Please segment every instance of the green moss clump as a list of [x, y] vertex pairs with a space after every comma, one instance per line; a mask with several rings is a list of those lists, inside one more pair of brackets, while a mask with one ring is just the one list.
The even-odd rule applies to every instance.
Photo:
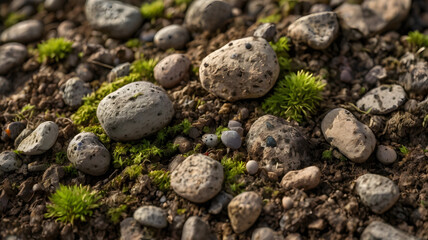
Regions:
[[38, 53], [38, 60], [40, 63], [49, 60], [53, 60], [57, 62], [58, 62], [66, 57], [72, 50], [72, 44], [74, 43], [63, 38], [52, 38], [38, 45], [37, 49]]
[[159, 170], [155, 170], [153, 171], [152, 171], [148, 174], [153, 183], [162, 191], [165, 191], [169, 190], [170, 186], [170, 173], [169, 171]]
[[282, 37], [276, 42], [270, 42], [270, 45], [277, 55], [278, 61], [282, 75], [283, 74], [287, 72], [290, 71], [291, 67], [291, 59], [288, 54], [289, 49], [290, 51], [289, 45], [289, 41], [287, 37]]
[[62, 151], [58, 152], [55, 155], [55, 163], [62, 165], [63, 164], [67, 161], [67, 156], [66, 152]]
[[4, 21], [4, 25], [7, 27], [10, 27], [21, 21], [25, 20], [28, 17], [24, 14], [22, 14], [11, 12], [13, 13], [8, 14], [8, 15]]
[[126, 167], [124, 171], [126, 175], [128, 175], [130, 179], [135, 179], [140, 175], [141, 175], [143, 170], [143, 166], [141, 165], [135, 164], [137, 165], [133, 165]]
[[193, 0], [174, 0], [175, 5], [180, 5], [185, 4], [186, 6], [190, 4], [192, 1]]
[[322, 159], [328, 160], [332, 160], [333, 158], [332, 150], [324, 150], [322, 153]]
[[273, 93], [264, 100], [262, 104], [262, 107], [265, 112], [289, 119], [292, 119], [298, 122], [302, 122], [306, 118], [310, 117], [310, 114], [314, 112], [322, 99], [321, 92], [323, 91], [325, 84], [320, 81], [318, 77], [315, 77], [310, 73], [303, 71], [299, 71], [297, 74], [293, 73], [286, 75], [285, 78], [279, 80], [273, 90]]
[[276, 14], [272, 14], [266, 17], [258, 19], [258, 22], [263, 23], [277, 23], [281, 20], [282, 16], [280, 13], [274, 13]]
[[109, 217], [111, 222], [115, 224], [119, 223], [121, 219], [125, 214], [125, 213], [127, 210], [127, 205], [123, 204], [118, 207], [114, 208], [110, 208], [107, 213], [107, 214]]
[[418, 31], [412, 31], [414, 32], [409, 32], [407, 39], [407, 41], [411, 46], [416, 47], [428, 47], [428, 35], [421, 33]]
[[163, 15], [164, 9], [164, 4], [162, 0], [156, 0], [150, 3], [143, 3], [143, 4], [140, 9], [141, 15], [142, 13], [143, 18], [148, 19], [154, 19]]
[[47, 212], [44, 217], [51, 218], [56, 218], [56, 220], [65, 223], [70, 223], [73, 225], [76, 220], [85, 221], [87, 217], [92, 216], [93, 210], [94, 209], [99, 207], [99, 204], [97, 203], [101, 197], [97, 193], [91, 192], [89, 187], [80, 185], [68, 186], [60, 185], [56, 192], [49, 197], [51, 203], [47, 205]]
[[147, 80], [153, 82], [155, 81], [154, 76], [154, 69], [159, 60], [155, 59], [148, 59], [140, 58], [142, 59], [135, 60], [131, 66], [130, 68], [131, 74], [138, 74], [145, 78]]
[[239, 181], [239, 177], [243, 174], [244, 174], [246, 169], [245, 164], [245, 162], [238, 161], [234, 159], [233, 159], [226, 156], [222, 158], [221, 163], [224, 169], [225, 176], [225, 180], [224, 182], [226, 187], [229, 187], [233, 193], [237, 194], [241, 193], [244, 189], [245, 185], [243, 182]]
[[131, 38], [133, 39], [129, 39], [125, 44], [126, 47], [131, 48], [137, 48], [141, 46], [141, 43], [139, 39], [137, 38]]

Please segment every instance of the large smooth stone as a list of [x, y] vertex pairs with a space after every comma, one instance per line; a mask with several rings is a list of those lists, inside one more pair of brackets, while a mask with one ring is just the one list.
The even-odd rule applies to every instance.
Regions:
[[36, 41], [42, 38], [43, 34], [43, 23], [37, 20], [27, 20], [18, 23], [5, 30], [1, 33], [0, 38], [2, 42], [12, 42], [27, 43]]
[[360, 240], [419, 240], [419, 238], [410, 235], [388, 224], [378, 221], [373, 221], [366, 227], [361, 235]]

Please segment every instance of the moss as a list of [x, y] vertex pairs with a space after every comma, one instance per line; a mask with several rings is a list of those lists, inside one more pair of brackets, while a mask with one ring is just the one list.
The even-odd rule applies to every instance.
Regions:
[[154, 170], [149, 173], [149, 176], [152, 181], [161, 191], [165, 191], [169, 190], [170, 186], [170, 175], [169, 177], [170, 172], [169, 171], [159, 170]]
[[286, 72], [290, 71], [291, 67], [291, 63], [292, 61], [290, 57], [289, 56], [288, 51], [290, 50], [289, 45], [289, 41], [287, 37], [282, 37], [276, 42], [270, 42], [270, 44], [272, 48], [275, 52], [277, 56], [279, 65], [280, 66], [281, 74], [285, 74]]
[[399, 148], [400, 153], [405, 156], [408, 154], [409, 154], [409, 152], [408, 148], [403, 145]]
[[177, 209], [176, 213], [177, 211], [177, 215], [182, 215], [186, 213], [187, 209], [183, 208], [184, 209]]
[[145, 59], [142, 57], [139, 59], [134, 61], [130, 68], [131, 74], [138, 74], [145, 78], [148, 81], [154, 82], [154, 68], [158, 62], [158, 60], [156, 59]]
[[58, 62], [66, 57], [72, 50], [72, 44], [74, 43], [63, 38], [52, 38], [48, 40], [40, 44], [39, 43], [37, 48], [38, 54], [38, 61], [41, 63], [49, 60]]
[[333, 157], [332, 150], [324, 150], [322, 153], [322, 159], [328, 160], [332, 160]]
[[134, 165], [133, 165], [126, 167], [124, 171], [126, 175], [128, 175], [130, 179], [135, 179], [140, 175], [141, 175], [143, 170], [143, 166], [141, 165], [136, 165], [138, 164]]
[[191, 150], [182, 155], [183, 157], [187, 158], [187, 157], [192, 155], [196, 153], [200, 153], [201, 152], [202, 144], [198, 143], [199, 144], [195, 144], [197, 145]]
[[7, 28], [12, 26], [21, 21], [25, 20], [28, 17], [24, 14], [16, 13], [13, 12], [9, 14], [8, 15], [4, 21], [4, 24]]
[[111, 141], [111, 140], [107, 135], [102, 127], [98, 124], [99, 125], [92, 125], [87, 127], [81, 128], [81, 132], [91, 132], [95, 134], [106, 147], [108, 147]]
[[67, 161], [67, 156], [66, 152], [62, 151], [58, 152], [55, 155], [55, 163], [62, 165], [63, 164]]
[[171, 139], [179, 134], [186, 134], [186, 136], [189, 132], [191, 127], [191, 123], [188, 119], [184, 119], [182, 122], [176, 125], [172, 126], [168, 126], [162, 129], [157, 133], [155, 143], [156, 145], [160, 145], [164, 144], [167, 139]]
[[64, 171], [67, 176], [74, 177], [78, 175], [78, 172], [76, 168], [71, 164], [68, 165], [63, 167]]
[[107, 215], [108, 215], [111, 222], [115, 224], [119, 223], [122, 218], [126, 216], [127, 206], [128, 205], [123, 204], [118, 207], [114, 208], [109, 208]]
[[150, 3], [143, 3], [140, 9], [141, 15], [142, 13], [143, 18], [148, 19], [154, 19], [163, 15], [164, 9], [164, 4], [162, 0], [156, 0]]
[[222, 134], [224, 131], [228, 131], [229, 129], [229, 128], [222, 126], [220, 126], [216, 128], [215, 134], [217, 135], [218, 139], [220, 139]]
[[224, 169], [225, 179], [224, 183], [226, 187], [230, 188], [233, 193], [238, 194], [242, 192], [245, 186], [245, 184], [244, 183], [239, 181], [239, 177], [245, 173], [245, 162], [237, 161], [235, 159], [229, 158], [226, 156], [222, 158], [221, 163]]
[[133, 39], [129, 39], [125, 44], [126, 47], [131, 48], [137, 48], [141, 46], [141, 43], [138, 38], [131, 38]]
[[412, 31], [414, 32], [409, 32], [407, 39], [407, 42], [413, 47], [419, 47], [417, 48], [424, 47], [428, 47], [428, 35], [426, 34], [421, 33], [418, 31]]
[[182, 5], [183, 4], [188, 5], [193, 1], [191, 0], [174, 0], [175, 5]]
[[262, 106], [263, 110], [270, 114], [273, 114], [282, 117], [287, 118], [288, 120], [292, 119], [298, 122], [302, 122], [306, 118], [310, 117], [311, 113], [315, 112], [316, 108], [322, 99], [321, 93], [323, 90], [325, 85], [320, 81], [318, 77], [314, 77], [311, 73], [300, 71], [297, 74], [293, 73], [287, 75], [276, 83], [272, 93], [263, 101]]
[[15, 114], [15, 121], [27, 120], [31, 119], [34, 115], [35, 111], [35, 106], [30, 104], [28, 104], [24, 106], [19, 112]]
[[258, 22], [263, 23], [277, 23], [281, 20], [282, 16], [280, 13], [274, 13], [276, 14], [272, 14], [266, 17], [258, 19]]

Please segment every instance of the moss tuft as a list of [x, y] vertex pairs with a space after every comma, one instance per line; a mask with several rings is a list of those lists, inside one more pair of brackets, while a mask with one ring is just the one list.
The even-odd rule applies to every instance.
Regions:
[[169, 177], [170, 172], [169, 171], [159, 170], [155, 170], [153, 171], [152, 171], [148, 174], [153, 183], [162, 191], [166, 191], [169, 190], [170, 186], [170, 175]]
[[150, 3], [143, 3], [140, 9], [141, 15], [142, 13], [143, 18], [148, 19], [154, 19], [163, 15], [164, 9], [164, 4], [162, 0], [156, 0]]
[[7, 28], [12, 26], [21, 21], [25, 20], [28, 17], [24, 14], [16, 13], [13, 12], [9, 14], [8, 15], [4, 21], [4, 24]]
[[48, 40], [40, 44], [39, 43], [37, 48], [38, 54], [38, 61], [41, 63], [50, 60], [58, 62], [66, 57], [72, 50], [72, 44], [74, 43], [63, 38], [52, 38]]
[[258, 22], [263, 23], [277, 23], [281, 20], [282, 16], [280, 13], [274, 13], [276, 14], [272, 14], [263, 18], [258, 19]]
[[426, 34], [421, 33], [418, 31], [412, 31], [414, 32], [409, 32], [407, 39], [407, 41], [411, 46], [416, 47], [428, 47], [428, 35]]
[[287, 37], [282, 37], [276, 42], [270, 42], [270, 44], [272, 48], [275, 52], [277, 56], [279, 65], [280, 67], [281, 74], [283, 74], [291, 70], [291, 59], [289, 56], [288, 51], [290, 50], [289, 45], [289, 41]]
[[127, 206], [128, 205], [123, 204], [118, 207], [114, 208], [110, 208], [107, 213], [107, 214], [109, 217], [110, 221], [114, 224], [115, 224], [119, 223], [121, 219], [125, 216], [126, 216]]
[[245, 162], [238, 161], [234, 159], [233, 159], [226, 156], [222, 158], [221, 163], [224, 169], [225, 176], [225, 180], [224, 182], [226, 187], [230, 188], [233, 193], [237, 194], [241, 193], [244, 189], [245, 185], [243, 182], [239, 181], [240, 176], [244, 174], [246, 169], [245, 164]]

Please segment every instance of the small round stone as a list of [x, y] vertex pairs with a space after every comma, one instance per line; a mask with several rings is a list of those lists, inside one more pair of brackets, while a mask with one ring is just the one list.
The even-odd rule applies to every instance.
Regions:
[[91, 93], [91, 89], [88, 84], [87, 84], [83, 81], [77, 77], [75, 77], [70, 79], [65, 83], [64, 88], [62, 93], [63, 95], [63, 99], [66, 104], [72, 107], [77, 107], [81, 105], [82, 103], [82, 98]]
[[223, 131], [221, 136], [221, 140], [225, 146], [230, 148], [233, 149], [239, 149], [241, 146], [242, 142], [241, 137], [238, 132], [232, 130], [230, 131]]
[[154, 71], [154, 77], [159, 84], [166, 88], [171, 88], [176, 86], [188, 76], [188, 72], [190, 67], [190, 61], [186, 55], [182, 54], [173, 54], [168, 56], [163, 59], [155, 66]]
[[259, 168], [258, 163], [258, 162], [254, 160], [251, 160], [247, 162], [246, 166], [247, 172], [251, 175], [253, 175], [257, 173]]
[[218, 138], [216, 134], [204, 134], [202, 137], [202, 142], [209, 147], [213, 147], [217, 146], [218, 142]]
[[273, 41], [276, 34], [276, 25], [272, 23], [264, 23], [257, 28], [253, 35], [253, 36], [257, 37], [261, 37], [267, 40], [268, 41]]
[[196, 216], [192, 216], [187, 219], [187, 220], [184, 225], [182, 234], [181, 239], [184, 240], [201, 240], [218, 239], [211, 233], [209, 224], [202, 220], [200, 217]]
[[242, 124], [239, 122], [234, 120], [230, 120], [228, 123], [228, 127], [229, 129], [231, 128], [238, 127], [242, 127]]
[[[6, 74], [7, 73], [12, 69], [15, 67], [20, 66], [25, 60], [27, 56], [27, 49], [25, 45], [18, 43], [7, 43], [0, 46], [0, 75]], [[0, 92], [3, 91], [5, 90], [0, 90]]]
[[136, 220], [141, 224], [145, 226], [153, 227], [158, 229], [165, 228], [167, 225], [167, 218], [166, 214], [164, 210], [158, 207], [154, 206], [144, 206], [139, 208], [135, 211], [133, 216], [135, 220]]
[[170, 48], [179, 49], [183, 49], [189, 40], [190, 39], [189, 34], [186, 28], [182, 26], [178, 25], [170, 25], [166, 27], [165, 27], [158, 31], [154, 37], [154, 41], [155, 45], [161, 49], [165, 50]]
[[397, 158], [397, 154], [393, 148], [389, 146], [381, 145], [379, 145], [376, 152], [376, 158], [383, 164], [387, 165], [391, 164], [395, 162]]
[[13, 151], [5, 151], [0, 154], [0, 170], [4, 171], [5, 172], [9, 172], [17, 170], [21, 166], [22, 162], [18, 157]]
[[232, 229], [237, 233], [241, 233], [249, 229], [256, 221], [260, 214], [262, 210], [262, 200], [258, 194], [250, 191], [251, 192], [245, 192], [238, 195], [232, 199], [228, 206], [228, 215], [231, 222]]
[[293, 206], [293, 201], [291, 197], [288, 197], [286, 196], [282, 198], [282, 205], [285, 210], [291, 209]]
[[217, 29], [225, 25], [228, 19], [232, 17], [232, 6], [225, 1], [215, 0], [198, 0], [192, 2], [192, 3], [186, 12], [185, 21], [186, 27], [191, 31], [208, 31], [213, 32]]

